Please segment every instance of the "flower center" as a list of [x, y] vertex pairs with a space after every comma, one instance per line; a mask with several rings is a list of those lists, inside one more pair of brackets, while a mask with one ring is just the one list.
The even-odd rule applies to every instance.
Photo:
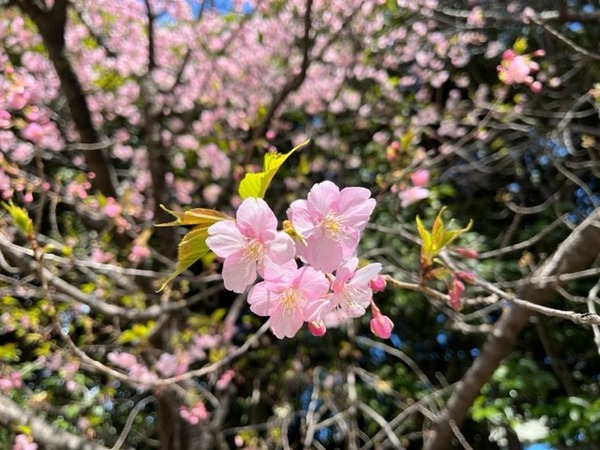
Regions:
[[328, 237], [333, 239], [337, 239], [342, 232], [342, 228], [337, 218], [333, 214], [329, 214], [321, 223], [321, 227], [327, 236]]
[[306, 303], [306, 299], [302, 291], [296, 288], [288, 288], [283, 291], [279, 297], [279, 301], [284, 312], [284, 316], [289, 317], [294, 315], [294, 310]]
[[260, 261], [264, 254], [264, 249], [263, 245], [259, 240], [255, 239], [249, 239], [244, 248], [244, 256], [246, 260]]

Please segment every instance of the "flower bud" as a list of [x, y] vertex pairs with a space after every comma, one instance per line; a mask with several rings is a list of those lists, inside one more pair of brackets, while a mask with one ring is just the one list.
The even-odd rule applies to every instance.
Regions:
[[479, 253], [474, 249], [469, 247], [453, 247], [452, 251], [463, 258], [476, 259], [479, 257]]
[[311, 333], [315, 336], [319, 337], [323, 336], [326, 332], [326, 327], [324, 323], [320, 321], [313, 321], [308, 323], [308, 328]]
[[476, 277], [474, 273], [467, 271], [458, 271], [453, 274], [456, 276], [466, 283], [468, 284], [472, 284], [476, 281]]
[[450, 283], [448, 290], [448, 294], [450, 298], [449, 305], [456, 311], [460, 311], [462, 308], [462, 303], [461, 299], [464, 289], [464, 285], [461, 281], [456, 278], [453, 278]]
[[393, 328], [394, 324], [389, 317], [381, 314], [378, 314], [373, 317], [370, 322], [370, 328], [373, 334], [378, 337], [382, 339], [389, 339], [392, 333]]
[[385, 279], [381, 274], [377, 274], [376, 276], [369, 281], [369, 288], [374, 292], [380, 292], [384, 291], [386, 287], [386, 283]]

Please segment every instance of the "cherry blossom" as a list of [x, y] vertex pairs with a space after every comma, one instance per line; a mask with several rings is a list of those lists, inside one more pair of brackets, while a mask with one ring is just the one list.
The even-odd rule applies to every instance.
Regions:
[[13, 450], [38, 450], [38, 445], [33, 441], [31, 437], [24, 434], [18, 434], [15, 438]]
[[301, 258], [319, 270], [327, 272], [332, 272], [342, 263], [353, 256], [359, 243], [361, 232], [364, 228], [376, 204], [375, 200], [370, 197], [369, 189], [358, 187], [350, 187], [340, 190], [333, 182], [326, 181], [312, 186], [306, 200], [296, 200], [292, 202], [288, 211], [288, 217], [296, 231], [302, 236], [304, 242], [297, 242], [297, 251]]
[[287, 337], [293, 337], [305, 322], [313, 322], [327, 305], [325, 297], [329, 289], [329, 283], [325, 275], [310, 266], [305, 266], [299, 269], [289, 268], [283, 271], [280, 277], [271, 281], [267, 280], [259, 283], [253, 287], [248, 296], [248, 301], [251, 311], [260, 316], [271, 316], [271, 331], [280, 339]]
[[190, 425], [195, 425], [202, 421], [208, 419], [208, 413], [204, 404], [202, 401], [198, 401], [191, 409], [185, 406], [180, 406], [179, 411], [180, 417], [187, 421]]
[[423, 187], [418, 186], [414, 186], [400, 191], [398, 195], [401, 201], [401, 205], [404, 209], [412, 204], [429, 197], [429, 190]]
[[208, 229], [209, 236], [206, 241], [209, 248], [218, 256], [224, 259], [222, 275], [226, 289], [239, 293], [256, 280], [257, 274], [263, 277], [277, 276], [281, 267], [294, 259], [294, 245], [292, 239], [286, 234], [277, 230], [277, 219], [265, 201], [259, 198], [246, 198], [238, 209], [235, 221], [231, 220], [224, 220], [216, 223]]
[[372, 263], [358, 269], [359, 258], [352, 258], [337, 268], [335, 278], [331, 285], [332, 293], [329, 298], [328, 310], [333, 312], [343, 318], [355, 318], [364, 315], [371, 302], [373, 292], [370, 286], [370, 281], [380, 272], [382, 267], [380, 263]]

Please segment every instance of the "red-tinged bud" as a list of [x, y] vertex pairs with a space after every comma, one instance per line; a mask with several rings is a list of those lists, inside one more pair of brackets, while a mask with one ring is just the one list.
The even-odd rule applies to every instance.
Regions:
[[457, 278], [453, 278], [450, 283], [448, 287], [448, 294], [450, 298], [449, 304], [455, 311], [459, 311], [463, 308], [461, 297], [465, 287], [463, 283], [459, 280]]
[[370, 322], [370, 328], [373, 334], [378, 337], [382, 339], [389, 339], [392, 333], [394, 325], [389, 317], [381, 314], [373, 317]]
[[458, 255], [464, 258], [475, 259], [479, 258], [479, 254], [475, 249], [468, 247], [455, 247], [451, 250]]
[[326, 327], [324, 323], [320, 321], [313, 321], [308, 323], [308, 328], [311, 333], [315, 336], [319, 337], [323, 336], [326, 332]]
[[472, 284], [476, 281], [476, 277], [474, 273], [467, 271], [458, 271], [453, 274], [456, 276], [466, 283], [468, 284]]
[[369, 281], [369, 286], [372, 291], [376, 293], [377, 292], [381, 292], [385, 290], [386, 286], [386, 282], [384, 278], [381, 274], [377, 274], [376, 276]]

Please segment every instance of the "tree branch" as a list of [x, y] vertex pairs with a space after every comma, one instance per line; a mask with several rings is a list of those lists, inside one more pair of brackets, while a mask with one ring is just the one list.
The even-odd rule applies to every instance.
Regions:
[[253, 141], [263, 136], [266, 132], [277, 111], [281, 105], [290, 94], [301, 86], [306, 77], [307, 72], [311, 62], [310, 55], [310, 50], [312, 47], [312, 40], [310, 35], [312, 24], [311, 16], [312, 12], [313, 0], [306, 0], [306, 9], [304, 17], [304, 33], [302, 41], [303, 51], [303, 56], [300, 71], [287, 81], [278, 94], [274, 98], [265, 116], [259, 126], [255, 128], [252, 134]]
[[0, 423], [7, 425], [14, 423], [28, 426], [35, 441], [43, 445], [44, 449], [49, 450], [109, 450], [107, 447], [100, 445], [76, 435], [57, 428], [51, 424], [31, 413], [22, 409], [18, 404], [14, 402], [7, 396], [0, 393]]
[[[42, 10], [33, 2], [26, 0], [19, 0], [17, 4], [32, 20], [38, 29], [61, 83], [61, 88], [66, 97], [73, 121], [79, 134], [81, 142], [85, 144], [99, 144], [102, 140], [93, 123], [85, 94], [77, 76], [68, 58], [64, 35], [67, 17], [68, 0], [56, 0], [52, 9]], [[109, 159], [104, 149], [91, 149], [84, 153], [89, 169], [95, 173], [95, 177], [92, 181], [94, 187], [106, 196], [117, 198], [116, 189], [117, 181]]]
[[[453, 436], [452, 421], [459, 426], [467, 415], [470, 407], [484, 385], [491, 377], [502, 361], [511, 351], [519, 334], [528, 323], [532, 311], [516, 305], [512, 305], [504, 310], [493, 331], [488, 337], [480, 354], [457, 385], [445, 408], [437, 417], [434, 424], [432, 436], [424, 443], [424, 450], [444, 450], [450, 447]], [[600, 208], [596, 208], [589, 217], [576, 228], [549, 259], [534, 272], [533, 276], [542, 278], [559, 275], [563, 273], [577, 271], [589, 266], [600, 254]], [[551, 284], [529, 284], [520, 289], [518, 297], [540, 305], [548, 302], [553, 297], [555, 290]]]

